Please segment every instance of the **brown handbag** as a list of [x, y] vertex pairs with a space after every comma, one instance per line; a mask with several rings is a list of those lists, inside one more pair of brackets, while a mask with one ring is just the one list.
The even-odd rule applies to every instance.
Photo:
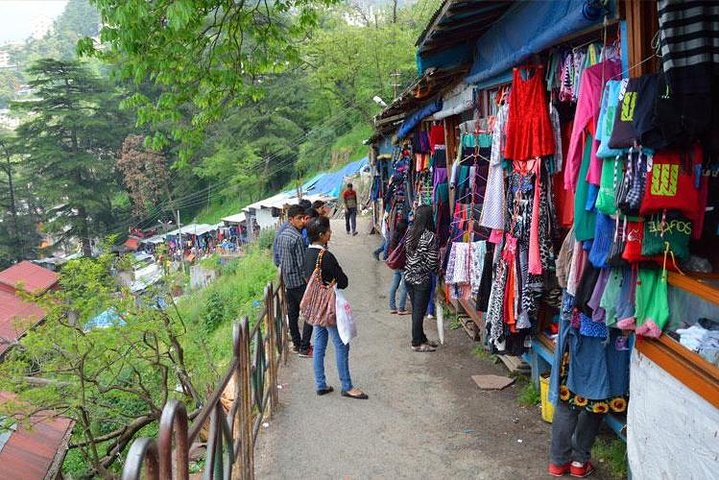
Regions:
[[310, 277], [300, 304], [300, 314], [308, 324], [324, 327], [336, 326], [336, 314], [334, 281], [327, 285], [322, 281], [321, 264], [325, 250], [323, 248], [318, 255], [315, 267]]

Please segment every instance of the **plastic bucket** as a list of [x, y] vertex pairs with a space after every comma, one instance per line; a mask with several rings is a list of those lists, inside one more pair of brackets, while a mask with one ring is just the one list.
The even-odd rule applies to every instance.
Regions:
[[540, 381], [541, 414], [542, 418], [545, 422], [552, 423], [554, 412], [554, 405], [550, 402], [549, 397], [549, 388], [550, 382], [548, 373], [541, 374]]

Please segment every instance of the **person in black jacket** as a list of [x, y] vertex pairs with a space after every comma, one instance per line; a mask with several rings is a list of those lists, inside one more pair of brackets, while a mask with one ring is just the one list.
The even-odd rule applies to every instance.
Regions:
[[[324, 395], [333, 391], [333, 387], [326, 385], [324, 358], [329, 335], [332, 339], [335, 349], [337, 368], [342, 387], [341, 396], [358, 399], [368, 399], [367, 395], [352, 385], [349, 367], [349, 344], [345, 345], [342, 341], [336, 326], [324, 327], [314, 325], [314, 336], [315, 340], [313, 362], [316, 390], [317, 395]], [[306, 253], [305, 262], [305, 275], [308, 280], [314, 272], [318, 257], [322, 253], [320, 267], [323, 283], [328, 285], [335, 281], [337, 289], [345, 289], [348, 285], [348, 279], [333, 254], [327, 250], [327, 245], [331, 238], [332, 233], [329, 218], [323, 216], [309, 220], [308, 231], [311, 243]]]

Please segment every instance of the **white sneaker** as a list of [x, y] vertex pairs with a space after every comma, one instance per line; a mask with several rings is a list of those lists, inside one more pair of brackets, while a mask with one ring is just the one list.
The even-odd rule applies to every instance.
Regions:
[[434, 315], [430, 314], [427, 314], [427, 319], [433, 319], [435, 318]]

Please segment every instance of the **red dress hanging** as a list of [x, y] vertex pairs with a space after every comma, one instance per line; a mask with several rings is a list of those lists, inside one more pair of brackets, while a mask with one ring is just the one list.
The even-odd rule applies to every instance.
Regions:
[[[555, 142], [546, 97], [544, 83], [544, 69], [542, 65], [514, 68], [509, 110], [509, 117], [506, 129], [506, 143], [504, 155], [506, 159], [522, 161], [537, 157], [547, 156], [555, 153]], [[526, 80], [522, 78], [522, 71], [527, 72], [529, 76]]]

